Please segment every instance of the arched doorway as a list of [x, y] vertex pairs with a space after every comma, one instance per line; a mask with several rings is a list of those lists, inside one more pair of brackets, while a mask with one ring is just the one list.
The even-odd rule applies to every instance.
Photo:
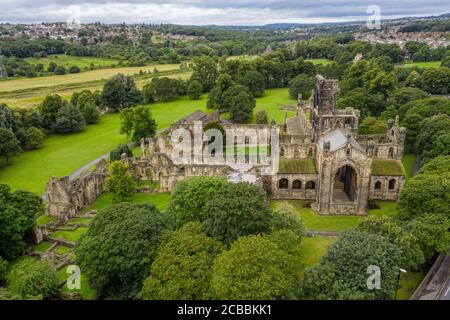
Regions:
[[345, 165], [338, 169], [335, 175], [333, 183], [333, 201], [352, 201], [356, 200], [357, 196], [357, 174], [353, 167], [348, 165]]

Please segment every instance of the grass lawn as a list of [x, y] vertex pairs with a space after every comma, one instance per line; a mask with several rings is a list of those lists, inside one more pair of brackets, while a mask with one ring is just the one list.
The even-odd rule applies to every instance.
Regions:
[[72, 218], [67, 221], [67, 222], [73, 224], [79, 223], [90, 224], [92, 222], [92, 218]]
[[[303, 223], [307, 230], [316, 231], [328, 231], [339, 232], [356, 227], [361, 220], [365, 218], [365, 216], [348, 215], [320, 215], [310, 208], [304, 208], [304, 201], [298, 200], [274, 200], [270, 202], [271, 209], [287, 210], [298, 213], [302, 219]], [[383, 201], [379, 201], [378, 204], [380, 208], [378, 209], [369, 210], [369, 215], [375, 215], [379, 216], [392, 214], [396, 205], [396, 202]]]
[[413, 171], [414, 165], [416, 161], [416, 155], [412, 154], [405, 154], [402, 160], [403, 165], [405, 170], [406, 175], [405, 178], [407, 180], [413, 176]]
[[303, 264], [305, 268], [310, 268], [314, 266], [319, 260], [324, 253], [325, 253], [329, 246], [333, 244], [337, 239], [337, 237], [332, 237], [317, 236], [313, 237], [303, 237], [301, 241], [301, 255]]
[[47, 215], [40, 215], [36, 220], [37, 227], [38, 226], [42, 226], [54, 220], [55, 218], [51, 216]]
[[304, 60], [312, 63], [315, 65], [321, 64], [325, 65], [329, 65], [327, 64], [331, 63], [331, 60], [329, 60], [324, 58], [322, 59], [310, 59]]
[[441, 61], [429, 61], [427, 62], [410, 62], [403, 65], [405, 67], [413, 67], [428, 68], [432, 68], [436, 67], [436, 68], [441, 66]]
[[[170, 193], [151, 193], [153, 194], [145, 193], [135, 193], [129, 201], [130, 202], [139, 204], [150, 203], [154, 204], [157, 209], [163, 211], [167, 208], [170, 198]], [[97, 199], [90, 207], [85, 209], [85, 211], [92, 210], [100, 210], [104, 208], [108, 207], [118, 202], [114, 201], [114, 195], [109, 192], [105, 192], [99, 197]]]
[[44, 241], [38, 244], [33, 246], [33, 250], [36, 252], [40, 253], [44, 253], [48, 251], [48, 250], [52, 245], [52, 243]]
[[[12, 166], [5, 167], [4, 159], [0, 159], [0, 181], [7, 183], [13, 190], [22, 189], [41, 194], [44, 190], [46, 184], [52, 176], [62, 177], [70, 174], [80, 167], [115, 148], [118, 144], [126, 142], [125, 136], [119, 134], [120, 123], [119, 114], [109, 114], [102, 116], [98, 124], [88, 126], [83, 132], [65, 135], [51, 135], [45, 139], [42, 148], [36, 150], [23, 152], [11, 159]], [[166, 128], [179, 119], [198, 109], [210, 112], [213, 110], [206, 110], [206, 102], [207, 96], [203, 95], [200, 100], [191, 100], [186, 97], [166, 103], [157, 103], [149, 105], [151, 111], [158, 125], [158, 129]], [[281, 124], [284, 116], [284, 111], [279, 109], [280, 105], [290, 105], [295, 106], [295, 100], [289, 99], [288, 90], [284, 88], [280, 89], [267, 90], [264, 97], [257, 99], [256, 110], [264, 109]], [[288, 111], [288, 115], [293, 115], [294, 111]]]
[[32, 65], [43, 64], [46, 71], [48, 66], [52, 62], [56, 63], [59, 66], [64, 66], [67, 70], [72, 66], [77, 66], [81, 69], [90, 68], [92, 64], [96, 67], [109, 67], [114, 66], [118, 64], [118, 60], [113, 59], [90, 57], [79, 57], [71, 56], [64, 54], [57, 54], [51, 55], [43, 58], [30, 58], [24, 59]]
[[59, 246], [53, 251], [60, 255], [64, 255], [72, 250], [72, 248], [65, 246]]
[[13, 190], [22, 189], [34, 192], [40, 195], [44, 190], [45, 186], [49, 179], [53, 176], [61, 177], [70, 174], [87, 163], [113, 149], [120, 143], [126, 142], [125, 137], [119, 134], [120, 120], [118, 114], [109, 114], [101, 117], [101, 121], [97, 124], [88, 126], [83, 132], [65, 135], [51, 135], [45, 139], [42, 148], [36, 150], [23, 152], [17, 156], [11, 158], [12, 166], [5, 167], [3, 160], [0, 160], [0, 181], [7, 183]]
[[[85, 300], [92, 300], [94, 299], [96, 294], [94, 290], [89, 286], [88, 279], [81, 273], [80, 289], [69, 289], [66, 284], [64, 284], [63, 289], [64, 292], [71, 293], [78, 293]], [[57, 277], [60, 282], [66, 281], [70, 277], [71, 273], [67, 273], [67, 271], [68, 265], [57, 272]]]
[[417, 288], [424, 277], [424, 274], [420, 272], [409, 272], [405, 274], [402, 273], [400, 278], [399, 287], [397, 291], [397, 300], [408, 300]]
[[[296, 108], [297, 104], [297, 100], [290, 97], [287, 88], [278, 88], [274, 89], [267, 90], [264, 96], [256, 99], [256, 106], [254, 110], [254, 115], [260, 110], [264, 110], [267, 112], [269, 121], [269, 123], [274, 116], [276, 122], [279, 124], [283, 123], [285, 111], [288, 117], [295, 115], [295, 111], [290, 111], [281, 109], [280, 106], [287, 106]], [[252, 123], [256, 123], [256, 119], [253, 115]]]
[[87, 227], [78, 227], [76, 230], [72, 231], [56, 231], [51, 234], [50, 233], [50, 238], [55, 238], [64, 239], [71, 242], [76, 243], [79, 239], [88, 229]]

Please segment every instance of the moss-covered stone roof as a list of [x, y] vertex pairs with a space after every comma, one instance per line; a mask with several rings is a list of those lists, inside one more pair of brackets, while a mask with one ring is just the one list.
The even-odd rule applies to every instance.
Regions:
[[291, 173], [308, 174], [313, 174], [317, 173], [316, 167], [315, 164], [314, 159], [310, 158], [307, 158], [303, 159], [280, 159], [279, 164], [279, 169], [278, 173], [287, 174]]
[[383, 176], [406, 176], [405, 171], [402, 162], [398, 160], [378, 159], [374, 159], [372, 162], [372, 175]]

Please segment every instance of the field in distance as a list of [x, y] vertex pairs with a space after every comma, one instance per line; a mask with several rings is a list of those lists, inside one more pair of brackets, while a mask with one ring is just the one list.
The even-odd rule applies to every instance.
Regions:
[[48, 55], [47, 57], [37, 58], [30, 58], [24, 59], [32, 65], [43, 64], [46, 71], [51, 62], [55, 63], [59, 66], [64, 66], [67, 70], [72, 66], [78, 66], [81, 70], [88, 69], [92, 66], [97, 67], [113, 67], [118, 64], [119, 60], [114, 59], [91, 57], [79, 57], [71, 56], [64, 54], [57, 54], [53, 55]]

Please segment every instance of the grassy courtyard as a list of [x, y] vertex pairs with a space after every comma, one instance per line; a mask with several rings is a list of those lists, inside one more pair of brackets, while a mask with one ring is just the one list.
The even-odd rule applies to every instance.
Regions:
[[[165, 193], [159, 192], [161, 193], [135, 193], [128, 201], [133, 203], [140, 204], [151, 203], [157, 208], [162, 211], [166, 210], [170, 199], [170, 193]], [[114, 195], [109, 192], [105, 192], [99, 197], [97, 199], [93, 204], [83, 211], [96, 210], [100, 210], [110, 206], [118, 202], [114, 199]]]
[[[324, 231], [339, 232], [356, 227], [361, 220], [365, 218], [365, 216], [348, 215], [320, 215], [312, 209], [302, 200], [274, 200], [270, 202], [270, 207], [275, 210], [282, 210], [292, 212], [299, 215], [306, 229], [310, 231]], [[393, 213], [395, 209], [396, 203], [387, 201], [378, 201], [379, 208], [375, 209], [369, 210], [369, 216], [374, 215], [378, 216], [389, 215]]]

